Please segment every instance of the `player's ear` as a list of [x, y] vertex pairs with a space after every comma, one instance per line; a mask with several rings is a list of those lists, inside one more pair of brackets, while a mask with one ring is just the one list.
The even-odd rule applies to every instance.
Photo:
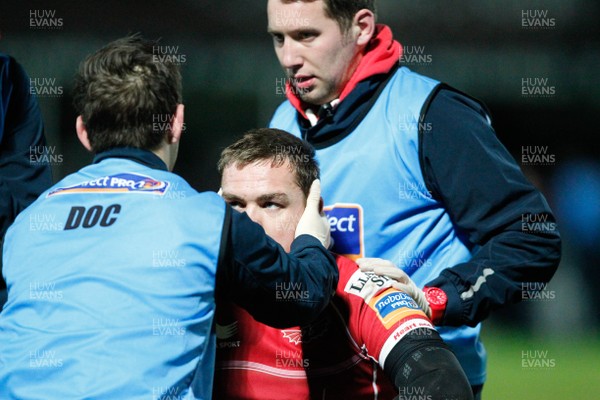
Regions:
[[353, 28], [357, 36], [356, 41], [357, 45], [362, 46], [366, 46], [374, 35], [376, 26], [375, 21], [375, 16], [373, 12], [367, 9], [362, 9], [354, 15], [352, 30]]
[[178, 104], [174, 113], [171, 119], [171, 123], [170, 127], [171, 127], [168, 139], [169, 143], [175, 143], [179, 141], [181, 137], [182, 133], [184, 129], [184, 104]]
[[81, 115], [79, 115], [76, 120], [76, 129], [77, 135], [79, 140], [86, 149], [91, 152], [92, 151], [92, 147], [89, 140], [88, 135], [87, 129], [84, 123]]

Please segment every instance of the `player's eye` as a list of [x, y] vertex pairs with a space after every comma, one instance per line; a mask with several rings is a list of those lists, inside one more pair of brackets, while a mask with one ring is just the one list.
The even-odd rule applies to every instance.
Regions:
[[317, 37], [318, 35], [318, 33], [314, 31], [302, 31], [297, 34], [298, 39], [304, 41], [308, 41], [313, 39]]
[[271, 34], [273, 41], [275, 44], [279, 45], [283, 44], [284, 40], [284, 39], [283, 35], [279, 34]]
[[265, 202], [262, 206], [263, 208], [270, 209], [279, 209], [283, 208], [283, 206], [277, 203], [271, 202]]
[[243, 211], [245, 207], [241, 202], [233, 200], [229, 201], [226, 202], [234, 209], [238, 211]]

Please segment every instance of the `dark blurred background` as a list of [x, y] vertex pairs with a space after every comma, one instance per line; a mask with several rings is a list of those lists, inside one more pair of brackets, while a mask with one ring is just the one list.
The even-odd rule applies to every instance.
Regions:
[[[555, 277], [545, 290], [554, 298], [524, 302], [493, 314], [485, 329], [515, 327], [534, 335], [570, 336], [597, 330], [600, 274], [600, 153], [596, 121], [600, 112], [600, 2], [589, 0], [537, 1], [448, 0], [378, 0], [378, 21], [390, 25], [397, 39], [405, 46], [406, 64], [414, 70], [447, 83], [485, 102], [491, 111], [496, 132], [529, 177], [541, 189], [556, 212], [564, 242], [564, 257]], [[183, 66], [186, 130], [176, 171], [199, 190], [217, 190], [219, 186], [215, 165], [222, 148], [247, 129], [266, 125], [276, 106], [284, 100], [281, 81], [283, 77], [266, 30], [266, 1], [252, 0], [102, 1], [1, 1], [0, 6], [0, 50], [17, 58], [44, 93], [39, 96], [45, 120], [48, 145], [63, 159], [53, 165], [55, 182], [92, 160], [76, 139], [74, 128], [75, 117], [70, 94], [73, 75], [81, 59], [107, 42], [136, 31], [173, 49]], [[543, 157], [527, 162], [527, 155], [536, 152]]]

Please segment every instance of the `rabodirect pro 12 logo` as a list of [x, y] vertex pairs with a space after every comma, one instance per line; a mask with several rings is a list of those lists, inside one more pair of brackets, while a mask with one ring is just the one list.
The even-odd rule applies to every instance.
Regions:
[[415, 318], [423, 318], [425, 315], [413, 299], [406, 293], [398, 291], [392, 289], [388, 289], [372, 299], [369, 304], [372, 309], [375, 310], [380, 319], [386, 327], [389, 330], [396, 322]]
[[133, 173], [122, 173], [120, 174], [110, 175], [101, 177], [88, 181], [82, 182], [72, 186], [66, 187], [60, 187], [53, 190], [47, 194], [47, 197], [57, 195], [77, 193], [142, 193], [159, 195], [163, 195], [169, 186], [169, 182], [156, 180], [151, 177]]
[[363, 227], [363, 211], [361, 206], [357, 204], [344, 204], [338, 203], [334, 205], [324, 207], [324, 211], [330, 224], [331, 236], [333, 243], [332, 251], [338, 254], [343, 255], [354, 260], [364, 256]]

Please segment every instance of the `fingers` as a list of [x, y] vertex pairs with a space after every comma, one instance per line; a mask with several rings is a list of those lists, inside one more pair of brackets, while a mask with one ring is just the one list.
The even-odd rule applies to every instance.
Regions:
[[311, 235], [318, 239], [325, 248], [329, 248], [331, 243], [330, 231], [330, 227], [327, 219], [322, 216], [319, 211], [320, 199], [320, 180], [315, 180], [312, 184], [307, 198], [306, 207], [297, 225], [295, 233], [295, 237], [305, 234]]
[[321, 180], [317, 179], [312, 182], [307, 199], [306, 208], [312, 207], [312, 209], [319, 210], [321, 195], [321, 190], [320, 181]]
[[408, 284], [410, 281], [410, 279], [406, 273], [399, 268], [387, 266], [383, 267], [379, 266], [373, 267], [373, 272], [378, 275], [384, 275], [389, 277], [401, 283]]
[[396, 268], [394, 264], [390, 261], [379, 258], [360, 258], [355, 261], [363, 271], [372, 271], [374, 267], [381, 266], [391, 267]]
[[413, 283], [408, 283], [406, 284], [398, 282], [393, 282], [392, 287], [398, 290], [407, 294], [414, 300], [421, 310], [425, 313], [428, 318], [431, 318], [431, 310], [429, 305], [422, 291], [417, 288]]
[[379, 258], [360, 258], [355, 261], [359, 266], [362, 271], [368, 272], [372, 271], [377, 267], [382, 267], [389, 268], [392, 270], [400, 270], [395, 264], [388, 260], [383, 259]]
[[360, 270], [364, 272], [372, 272], [378, 275], [384, 275], [396, 280], [402, 283], [408, 284], [410, 281], [410, 279], [406, 273], [401, 269], [395, 266], [391, 261], [379, 258], [360, 258], [355, 261], [359, 266]]
[[[333, 237], [332, 239], [330, 232], [328, 236], [327, 235], [327, 240], [324, 245], [330, 251], [333, 246]], [[329, 228], [330, 227], [328, 219], [326, 215], [322, 212], [321, 214], [321, 218], [323, 222], [323, 224]]]
[[398, 282], [393, 282], [392, 285], [392, 287], [398, 290], [408, 294], [412, 296], [412, 292], [411, 287], [402, 283]]

